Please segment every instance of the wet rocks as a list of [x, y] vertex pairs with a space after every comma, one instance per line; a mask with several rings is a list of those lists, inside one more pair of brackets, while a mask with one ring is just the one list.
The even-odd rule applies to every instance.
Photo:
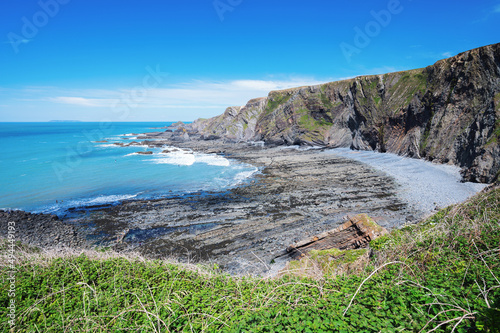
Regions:
[[0, 211], [0, 236], [7, 237], [8, 225], [14, 225], [15, 229], [15, 239], [24, 243], [40, 247], [54, 247], [59, 246], [73, 247], [77, 248], [85, 245], [85, 236], [81, 234], [81, 230], [75, 226], [67, 224], [62, 221], [55, 215], [43, 214], [34, 214], [21, 211]]
[[175, 152], [178, 152], [182, 150], [175, 148], [168, 148], [161, 151], [163, 152], [160, 153], [167, 154]]
[[[91, 222], [94, 227], [88, 235], [95, 243], [112, 247], [117, 251], [133, 250], [154, 258], [173, 256], [180, 260], [199, 261], [215, 261], [228, 272], [234, 274], [259, 274], [269, 271], [269, 263], [277, 256], [285, 252], [286, 246], [303, 238], [327, 231], [344, 223], [343, 217], [347, 213], [351, 214], [366, 213], [380, 218], [386, 227], [395, 227], [407, 221], [406, 217], [419, 212], [410, 211], [396, 196], [396, 188], [391, 179], [357, 162], [325, 154], [318, 150], [299, 150], [257, 147], [251, 144], [200, 140], [177, 144], [182, 151], [194, 150], [205, 153], [221, 153], [234, 159], [260, 167], [262, 173], [247, 183], [224, 192], [200, 192], [147, 201], [131, 201], [115, 206], [89, 211], [82, 211], [82, 216], [71, 217]], [[176, 143], [171, 140], [159, 141], [165, 146], [172, 146]], [[387, 207], [398, 206], [398, 210], [389, 211]]]

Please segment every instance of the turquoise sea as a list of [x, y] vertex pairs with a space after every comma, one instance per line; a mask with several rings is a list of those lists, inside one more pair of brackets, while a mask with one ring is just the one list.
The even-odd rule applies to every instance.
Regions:
[[[0, 209], [19, 209], [35, 212], [46, 212], [63, 214], [68, 208], [116, 203], [130, 199], [141, 199], [156, 198], [197, 191], [222, 191], [243, 182], [257, 172], [257, 168], [224, 158], [220, 156], [181, 151], [169, 154], [161, 153], [162, 149], [143, 147], [120, 147], [112, 143], [133, 141], [136, 133], [140, 133], [165, 130], [151, 128], [167, 126], [172, 123], [82, 123], [49, 122], [45, 123], [0, 123]], [[134, 153], [147, 150], [154, 151], [154, 155], [139, 155]], [[109, 142], [103, 143], [96, 143], [104, 140]]]

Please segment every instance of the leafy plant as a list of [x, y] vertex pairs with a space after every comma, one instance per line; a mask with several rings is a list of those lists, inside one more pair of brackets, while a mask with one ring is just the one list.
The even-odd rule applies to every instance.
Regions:
[[[370, 243], [373, 254], [358, 271], [334, 276], [321, 276], [314, 278], [286, 275], [271, 279], [226, 276], [215, 266], [194, 266], [163, 260], [147, 260], [137, 255], [95, 251], [61, 253], [35, 252], [19, 246], [16, 276], [16, 332], [61, 332], [65, 331], [116, 332], [142, 331], [153, 332], [455, 332], [499, 332], [500, 304], [500, 191], [498, 187], [478, 195], [468, 202], [445, 209], [419, 224], [396, 230]], [[331, 250], [317, 253], [318, 258], [347, 258], [345, 253]], [[8, 290], [7, 265], [1, 265], [0, 289]], [[10, 303], [9, 295], [3, 291], [0, 295], [0, 312], [5, 314]], [[6, 316], [1, 316], [3, 331], [10, 331]]]

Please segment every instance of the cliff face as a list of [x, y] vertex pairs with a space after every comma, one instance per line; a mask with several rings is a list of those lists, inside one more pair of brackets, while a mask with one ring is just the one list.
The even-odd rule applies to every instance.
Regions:
[[243, 107], [238, 106], [228, 107], [223, 114], [209, 119], [199, 119], [194, 122], [192, 127], [206, 136], [207, 138], [211, 136], [224, 137], [230, 139], [239, 141], [252, 139], [255, 135], [256, 125], [259, 117], [267, 102], [267, 98], [257, 98], [251, 100]]
[[246, 106], [229, 108], [223, 115], [194, 123], [194, 128], [206, 136], [213, 135], [235, 140], [262, 140], [270, 144], [300, 144], [350, 147], [354, 149], [385, 151], [407, 156], [455, 164], [463, 168], [464, 180], [483, 182], [492, 182], [498, 175], [500, 168], [500, 43], [465, 52], [425, 68], [373, 76], [367, 76], [319, 85], [271, 92], [267, 98], [253, 99]]

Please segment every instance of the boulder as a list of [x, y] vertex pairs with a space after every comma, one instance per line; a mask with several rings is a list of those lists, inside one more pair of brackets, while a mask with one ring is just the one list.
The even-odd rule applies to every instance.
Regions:
[[364, 248], [367, 247], [370, 241], [388, 233], [386, 229], [380, 226], [375, 222], [367, 214], [360, 214], [353, 217], [347, 217], [349, 220], [339, 227], [303, 240], [295, 244], [289, 246], [286, 251], [292, 258], [297, 259], [303, 257], [313, 250], [326, 250], [333, 249], [344, 250]]
[[314, 277], [320, 277], [325, 275], [332, 276], [354, 272], [362, 270], [369, 258], [370, 252], [368, 245], [371, 240], [388, 233], [386, 229], [380, 226], [375, 222], [367, 214], [360, 214], [353, 217], [348, 217], [348, 221], [341, 226], [337, 228], [306, 239], [288, 247], [287, 251], [290, 256], [295, 259], [287, 263], [286, 267], [280, 272], [280, 275], [290, 275]]

